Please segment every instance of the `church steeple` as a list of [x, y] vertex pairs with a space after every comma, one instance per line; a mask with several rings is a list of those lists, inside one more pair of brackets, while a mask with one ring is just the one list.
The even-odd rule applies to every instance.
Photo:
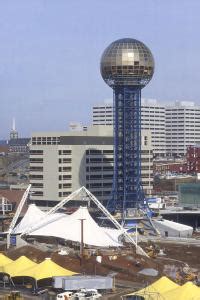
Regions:
[[10, 132], [10, 140], [13, 139], [18, 139], [18, 132], [16, 130], [15, 118], [13, 118], [12, 121], [12, 128]]

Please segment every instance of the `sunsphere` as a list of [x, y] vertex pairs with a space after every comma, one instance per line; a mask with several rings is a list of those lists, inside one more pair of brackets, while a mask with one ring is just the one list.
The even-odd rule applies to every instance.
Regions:
[[145, 199], [141, 182], [141, 90], [152, 78], [154, 71], [154, 60], [150, 50], [141, 42], [137, 40], [129, 38], [116, 40], [108, 46], [102, 54], [100, 67], [102, 76], [104, 80], [114, 91], [114, 170], [113, 189], [111, 199], [107, 205], [110, 210], [120, 211], [124, 219], [130, 207], [136, 209], [144, 207]]
[[110, 44], [105, 50], [101, 58], [101, 74], [104, 80], [109, 86], [113, 87], [119, 85], [123, 85], [140, 86], [144, 87], [151, 79], [153, 75], [154, 71], [154, 59], [152, 55], [150, 50], [141, 42], [137, 40], [128, 38], [117, 40]]

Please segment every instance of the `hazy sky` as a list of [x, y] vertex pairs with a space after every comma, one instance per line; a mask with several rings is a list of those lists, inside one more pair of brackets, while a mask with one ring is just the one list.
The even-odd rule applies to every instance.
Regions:
[[200, 0], [194, 0], [55, 0], [0, 0], [0, 108], [0, 138], [7, 138], [11, 125], [12, 117], [16, 117], [16, 124], [21, 136], [29, 136], [32, 131], [65, 130], [70, 121], [80, 121], [87, 124], [91, 122], [91, 105], [112, 97], [112, 91], [102, 80], [99, 70], [99, 63], [102, 52], [113, 40], [125, 37], [131, 37], [143, 41], [151, 50], [154, 56], [156, 65], [154, 77], [147, 87], [142, 90], [143, 97], [155, 98], [162, 102], [178, 100], [193, 100], [200, 104]]

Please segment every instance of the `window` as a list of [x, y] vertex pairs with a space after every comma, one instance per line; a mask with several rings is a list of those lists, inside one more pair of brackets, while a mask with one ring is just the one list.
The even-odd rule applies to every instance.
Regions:
[[103, 178], [102, 177], [102, 175], [90, 175], [90, 180], [99, 179]]
[[70, 175], [59, 175], [59, 180], [65, 180], [70, 179], [73, 177]]
[[148, 144], [148, 136], [144, 136], [144, 145], [147, 146]]
[[103, 150], [103, 154], [113, 154], [113, 150]]
[[66, 197], [70, 195], [72, 193], [70, 192], [63, 192], [63, 196]]
[[34, 194], [32, 195], [37, 196], [43, 196], [43, 192], [41, 191], [34, 191]]
[[90, 158], [90, 163], [95, 163], [103, 161], [102, 160], [102, 158]]
[[72, 187], [71, 183], [64, 183], [63, 186], [63, 188], [71, 188]]
[[39, 179], [43, 179], [43, 175], [35, 175], [31, 174], [30, 177], [30, 179], [39, 180]]
[[102, 151], [101, 150], [97, 150], [93, 149], [95, 150], [87, 150], [86, 153], [87, 155], [91, 154], [89, 155], [101, 155]]
[[102, 183], [90, 183], [90, 188], [93, 188], [102, 187]]
[[64, 172], [70, 172], [71, 171], [71, 167], [63, 167], [62, 170]]
[[32, 188], [43, 188], [43, 183], [32, 183]]
[[30, 155], [43, 155], [43, 150], [30, 150]]
[[63, 150], [62, 154], [65, 155], [71, 154], [72, 151], [70, 150]]
[[[102, 169], [102, 167], [90, 167], [90, 171], [94, 171], [93, 172], [97, 171], [101, 171]], [[87, 171], [89, 172], [89, 167], [87, 167]]]
[[104, 166], [103, 169], [105, 171], [113, 171], [113, 167], [111, 166]]
[[38, 171], [42, 172], [43, 171], [43, 167], [41, 166], [30, 166], [30, 171], [37, 172]]
[[63, 158], [63, 163], [71, 163], [71, 158]]
[[71, 163], [71, 158], [59, 158], [59, 164], [64, 163]]
[[42, 163], [43, 162], [43, 158], [30, 158], [30, 163]]

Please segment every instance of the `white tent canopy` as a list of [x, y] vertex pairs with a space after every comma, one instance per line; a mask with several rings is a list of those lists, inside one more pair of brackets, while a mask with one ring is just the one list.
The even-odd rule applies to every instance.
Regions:
[[30, 227], [30, 225], [35, 223], [36, 224], [40, 219], [44, 217], [45, 213], [40, 210], [35, 204], [30, 204], [23, 218], [19, 224], [14, 228], [12, 233], [13, 233], [17, 234], [22, 232]]
[[72, 214], [47, 223], [46, 221], [40, 225], [35, 230], [30, 233], [30, 236], [48, 236], [61, 238], [67, 240], [78, 242], [81, 243], [81, 219], [83, 219], [83, 238], [85, 244], [100, 247], [116, 247], [123, 246], [118, 242], [118, 237], [121, 233], [121, 230], [112, 229], [114, 230], [101, 227], [96, 223], [89, 213], [87, 207], [81, 207]]
[[48, 215], [37, 207], [35, 204], [30, 204], [27, 211], [24, 216], [20, 223], [13, 229], [12, 233], [17, 234], [23, 233], [24, 232], [28, 229], [34, 225], [34, 226], [37, 224], [43, 224], [43, 225], [54, 221], [58, 219], [66, 216], [65, 214], [61, 213], [55, 213], [51, 215]]

